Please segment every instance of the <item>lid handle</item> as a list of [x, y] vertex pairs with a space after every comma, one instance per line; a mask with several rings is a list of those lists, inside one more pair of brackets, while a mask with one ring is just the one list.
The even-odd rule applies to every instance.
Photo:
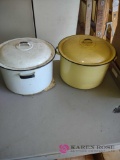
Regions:
[[87, 38], [83, 40], [82, 43], [83, 46], [93, 46], [94, 43], [91, 39]]
[[15, 46], [20, 50], [25, 51], [27, 51], [33, 48], [33, 44], [29, 42], [25, 41], [23, 41], [21, 42]]
[[82, 43], [93, 43], [93, 41], [91, 39], [87, 38], [88, 39], [84, 39]]

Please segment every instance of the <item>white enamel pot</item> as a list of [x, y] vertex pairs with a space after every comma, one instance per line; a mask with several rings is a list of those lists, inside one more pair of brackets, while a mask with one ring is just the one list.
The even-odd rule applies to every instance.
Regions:
[[36, 38], [17, 38], [19, 39], [15, 39], [2, 43], [0, 46], [0, 60], [1, 72], [5, 83], [8, 89], [15, 93], [23, 95], [30, 95], [38, 93], [44, 90], [49, 86], [52, 81], [53, 77], [53, 59], [55, 55], [55, 51], [53, 47], [50, 43], [47, 42]]

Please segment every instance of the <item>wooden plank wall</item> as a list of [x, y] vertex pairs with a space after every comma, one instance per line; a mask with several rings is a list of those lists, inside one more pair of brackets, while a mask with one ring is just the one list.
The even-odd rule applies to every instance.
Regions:
[[[112, 42], [112, 43], [115, 48], [117, 53], [117, 57], [118, 57], [116, 61], [116, 62], [120, 69], [120, 42], [119, 44], [120, 38], [120, 4], [119, 6], [119, 11], [117, 19], [118, 19], [116, 23], [117, 23], [117, 25], [114, 36], [111, 40], [108, 39], [108, 41]], [[87, 5], [86, 7], [87, 1], [85, 0], [81, 0], [80, 9], [79, 15], [78, 17], [78, 21], [77, 34], [85, 34], [85, 30], [86, 16], [86, 11]], [[97, 14], [96, 7], [96, 3], [99, 1], [95, 0], [91, 0], [93, 1], [92, 11], [91, 26], [92, 26], [91, 28], [90, 35], [94, 35], [95, 37], [96, 33], [94, 32], [96, 32], [96, 20], [97, 22], [96, 18]], [[112, 11], [112, 4], [113, 0], [107, 0], [109, 3], [109, 10], [108, 22], [111, 22], [112, 20], [112, 12], [109, 12]], [[109, 32], [106, 33], [108, 33], [108, 37], [109, 39]], [[93, 23], [94, 21], [95, 23]], [[105, 21], [104, 23], [106, 23]], [[111, 33], [110, 34], [111, 36]]]
[[113, 42], [112, 43], [115, 48], [117, 52], [117, 58], [116, 62], [118, 65], [120, 69], [120, 4], [119, 6], [119, 12], [118, 17], [118, 21], [115, 33], [113, 38]]

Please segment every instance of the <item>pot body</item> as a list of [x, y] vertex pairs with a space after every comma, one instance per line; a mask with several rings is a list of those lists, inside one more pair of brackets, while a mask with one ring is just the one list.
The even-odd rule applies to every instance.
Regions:
[[38, 93], [42, 91], [49, 86], [52, 80], [53, 76], [53, 61], [52, 61], [47, 64], [46, 65], [36, 69], [25, 71], [19, 71], [9, 70], [2, 68], [1, 69], [1, 70], [3, 77], [5, 83], [8, 89], [15, 93], [23, 95], [30, 95]]
[[102, 80], [103, 80], [109, 66], [109, 63], [103, 65], [93, 66], [87, 66], [74, 63], [70, 61], [69, 61], [63, 57], [61, 55], [60, 64], [60, 72], [61, 78], [62, 78], [64, 82], [73, 87], [80, 89], [89, 89], [94, 88], [101, 84]]

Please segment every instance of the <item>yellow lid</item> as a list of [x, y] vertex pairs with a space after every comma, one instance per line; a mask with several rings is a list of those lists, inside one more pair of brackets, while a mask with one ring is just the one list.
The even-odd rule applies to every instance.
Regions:
[[61, 55], [68, 60], [75, 63], [85, 65], [99, 65], [107, 63], [113, 60], [116, 54], [115, 51], [114, 47], [108, 42], [100, 38], [94, 36], [82, 35], [75, 35], [67, 37], [60, 41], [59, 46], [58, 44], [58, 49]]

